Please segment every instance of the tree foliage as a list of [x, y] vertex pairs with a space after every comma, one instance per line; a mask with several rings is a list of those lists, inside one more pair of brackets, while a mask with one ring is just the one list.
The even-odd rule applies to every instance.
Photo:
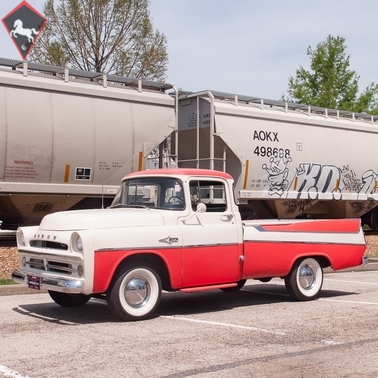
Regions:
[[350, 56], [346, 54], [345, 39], [339, 36], [335, 37], [329, 35], [326, 41], [318, 44], [314, 51], [310, 46], [307, 50], [307, 55], [311, 58], [310, 70], [306, 70], [301, 66], [296, 71], [296, 77], [290, 76], [289, 81], [288, 97], [283, 99], [287, 101], [334, 109], [346, 110], [356, 112], [366, 112], [374, 114], [378, 114], [377, 104], [375, 96], [378, 94], [378, 86], [373, 82], [359, 95], [358, 81], [359, 77], [356, 72], [350, 69]]
[[159, 80], [164, 81], [168, 59], [166, 48], [167, 41], [165, 35], [153, 29], [148, 10], [149, 0], [59, 0], [59, 4], [54, 5], [54, 0], [47, 0], [44, 6], [44, 14], [48, 21], [45, 28], [38, 39], [30, 55], [30, 59], [36, 62], [61, 66], [69, 64], [74, 68], [90, 71], [107, 73], [152, 80]]

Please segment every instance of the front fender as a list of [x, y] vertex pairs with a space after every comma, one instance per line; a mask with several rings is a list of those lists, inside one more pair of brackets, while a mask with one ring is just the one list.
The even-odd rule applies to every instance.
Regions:
[[164, 248], [164, 249], [142, 250], [127, 250], [123, 249], [111, 250], [103, 250], [95, 251], [94, 262], [94, 270], [93, 293], [103, 293], [107, 291], [118, 268], [129, 260], [135, 263], [142, 264], [143, 262], [148, 264], [151, 261], [150, 256], [155, 256], [165, 264], [168, 274], [171, 288], [180, 288], [182, 284], [182, 248]]

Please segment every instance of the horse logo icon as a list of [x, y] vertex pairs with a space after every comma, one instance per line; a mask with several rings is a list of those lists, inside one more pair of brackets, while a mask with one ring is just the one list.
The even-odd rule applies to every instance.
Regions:
[[28, 42], [33, 43], [34, 43], [34, 38], [32, 35], [32, 34], [37, 35], [40, 33], [34, 28], [29, 29], [23, 28], [23, 22], [19, 19], [17, 19], [14, 23], [14, 25], [15, 29], [10, 32], [10, 36], [12, 36], [15, 38], [17, 38], [17, 34], [26, 36], [28, 40]]
[[6, 16], [1, 20], [7, 30], [8, 34], [17, 48], [23, 58], [26, 59], [37, 40], [47, 21], [46, 18], [32, 7], [24, 0]]

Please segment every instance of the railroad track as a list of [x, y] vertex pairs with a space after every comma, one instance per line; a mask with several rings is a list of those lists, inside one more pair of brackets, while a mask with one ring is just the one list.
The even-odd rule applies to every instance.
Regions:
[[0, 248], [5, 247], [16, 247], [16, 236], [0, 236]]
[[378, 231], [369, 230], [365, 230], [364, 232], [365, 236], [371, 236], [378, 235]]

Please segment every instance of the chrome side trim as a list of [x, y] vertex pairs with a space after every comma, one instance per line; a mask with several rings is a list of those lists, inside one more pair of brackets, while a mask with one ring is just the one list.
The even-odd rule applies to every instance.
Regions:
[[99, 252], [120, 251], [150, 251], [150, 252], [169, 249], [169, 248], [174, 249], [197, 248], [202, 247], [200, 248], [207, 247], [215, 247], [226, 246], [226, 247], [239, 245], [244, 243], [240, 243], [234, 242], [236, 243], [217, 243], [197, 245], [169, 245], [169, 244], [162, 246], [158, 246], [136, 247], [124, 247], [110, 248], [96, 249], [95, 252]]
[[310, 241], [302, 240], [298, 241], [294, 240], [259, 240], [247, 239], [243, 242], [246, 243], [257, 243], [261, 244], [265, 243], [278, 244], [304, 244], [331, 245], [335, 245], [356, 246], [365, 246], [365, 244], [360, 242], [354, 243], [351, 242], [347, 243], [336, 241], [326, 241], [328, 242], [320, 241]]

